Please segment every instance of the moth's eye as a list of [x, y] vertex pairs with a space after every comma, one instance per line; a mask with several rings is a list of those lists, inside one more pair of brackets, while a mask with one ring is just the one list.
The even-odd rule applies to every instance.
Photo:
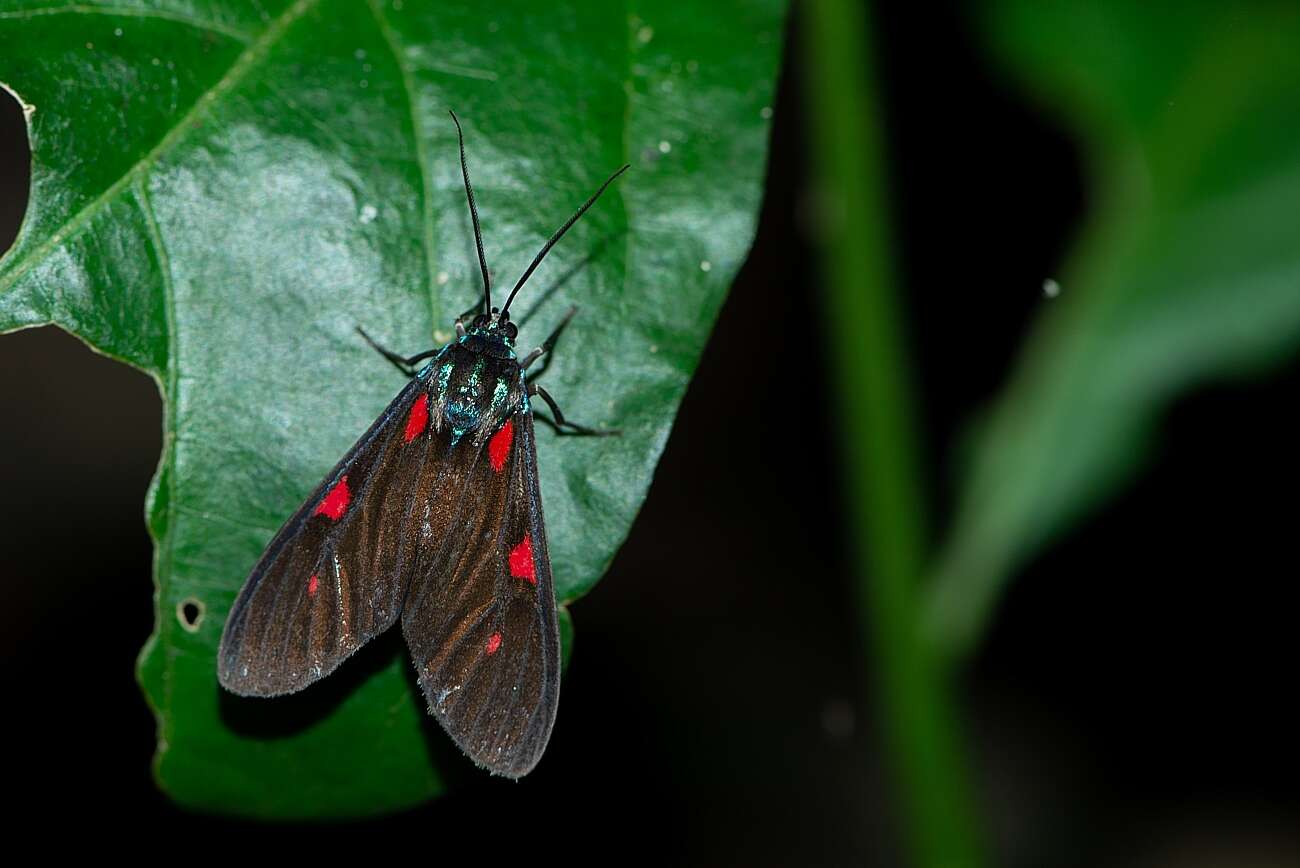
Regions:
[[513, 340], [517, 337], [518, 330], [515, 324], [511, 322], [507, 322], [504, 327], [505, 334], [508, 339]]

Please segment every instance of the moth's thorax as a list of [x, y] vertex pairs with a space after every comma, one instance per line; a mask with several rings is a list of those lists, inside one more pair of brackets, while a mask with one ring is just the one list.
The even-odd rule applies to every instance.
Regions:
[[516, 355], [513, 349], [513, 340], [505, 330], [499, 327], [495, 323], [486, 327], [471, 327], [466, 334], [458, 338], [457, 343], [473, 352], [501, 359], [515, 359]]
[[446, 348], [434, 361], [430, 378], [431, 414], [435, 427], [450, 426], [455, 443], [467, 434], [480, 443], [492, 435], [525, 401], [522, 371], [511, 348], [499, 335], [472, 330]]

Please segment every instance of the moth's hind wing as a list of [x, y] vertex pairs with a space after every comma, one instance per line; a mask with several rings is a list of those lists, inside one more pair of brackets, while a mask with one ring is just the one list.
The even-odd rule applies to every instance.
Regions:
[[463, 532], [449, 536], [446, 549], [416, 571], [403, 613], [403, 630], [430, 710], [459, 747], [477, 764], [497, 774], [518, 778], [532, 769], [543, 753], [554, 723], [559, 696], [560, 652], [554, 589], [545, 538], [531, 413], [525, 405], [481, 448], [450, 452], [446, 460], [457, 463], [464, 487], [454, 517], [446, 524]]
[[427, 499], [436, 481], [423, 471], [430, 445], [428, 369], [408, 384], [272, 540], [236, 599], [225, 624], [218, 655], [218, 677], [224, 688], [241, 695], [270, 696], [298, 691], [330, 673], [360, 646], [392, 625], [400, 612], [418, 536], [418, 516], [413, 515], [414, 505]]

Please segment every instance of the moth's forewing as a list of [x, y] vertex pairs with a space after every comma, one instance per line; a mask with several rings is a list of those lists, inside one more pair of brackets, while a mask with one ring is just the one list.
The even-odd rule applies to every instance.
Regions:
[[437, 492], [429, 454], [433, 444], [428, 436], [428, 368], [412, 380], [275, 536], [239, 593], [225, 624], [218, 655], [218, 675], [222, 686], [239, 695], [272, 696], [297, 691], [330, 673], [357, 648], [392, 625], [400, 614], [416, 553], [420, 517], [417, 505], [428, 501]]
[[461, 451], [451, 446], [442, 459], [461, 468], [455, 475], [465, 481], [466, 499], [454, 506], [454, 516], [441, 524], [460, 528], [459, 533], [446, 535], [444, 544], [430, 551], [431, 560], [413, 582], [402, 617], [403, 630], [431, 711], [463, 751], [478, 764], [499, 774], [517, 778], [529, 772], [541, 757], [554, 723], [559, 696], [560, 656], [554, 592], [543, 523], [532, 418], [528, 406], [522, 406], [497, 429], [485, 448]]

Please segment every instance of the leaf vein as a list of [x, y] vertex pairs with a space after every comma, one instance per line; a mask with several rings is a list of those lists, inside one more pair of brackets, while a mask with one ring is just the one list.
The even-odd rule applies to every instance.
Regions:
[[41, 262], [54, 250], [85, 226], [139, 176], [144, 174], [180, 139], [197, 125], [200, 115], [236, 86], [269, 51], [295, 21], [317, 4], [320, 0], [299, 0], [266, 29], [260, 37], [235, 59], [225, 76], [197, 99], [186, 115], [162, 137], [156, 145], [102, 193], [86, 205], [33, 251], [14, 263], [8, 276], [0, 280], [0, 292], [6, 291]]
[[162, 20], [183, 24], [197, 29], [222, 35], [246, 44], [253, 41], [253, 34], [228, 25], [203, 19], [193, 16], [167, 10], [75, 4], [59, 7], [41, 7], [19, 10], [0, 12], [0, 20], [22, 20], [64, 14], [102, 15], [113, 17], [129, 17]]
[[401, 74], [404, 89], [406, 93], [414, 140], [415, 155], [419, 170], [422, 188], [422, 214], [423, 228], [422, 239], [425, 252], [426, 272], [426, 283], [430, 299], [431, 323], [435, 328], [441, 324], [441, 312], [436, 293], [434, 257], [434, 239], [431, 180], [429, 176], [429, 166], [425, 143], [426, 139], [418, 111], [413, 70], [403, 57], [401, 46], [396, 33], [375, 0], [368, 0], [372, 14]]

